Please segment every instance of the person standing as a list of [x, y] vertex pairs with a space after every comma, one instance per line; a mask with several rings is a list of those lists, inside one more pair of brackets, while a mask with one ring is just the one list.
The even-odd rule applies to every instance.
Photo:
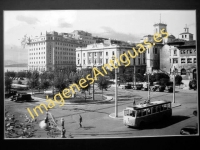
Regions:
[[82, 121], [82, 118], [80, 114], [79, 117], [80, 115], [79, 120], [79, 124], [81, 129], [82, 127], [82, 123], [81, 125]]

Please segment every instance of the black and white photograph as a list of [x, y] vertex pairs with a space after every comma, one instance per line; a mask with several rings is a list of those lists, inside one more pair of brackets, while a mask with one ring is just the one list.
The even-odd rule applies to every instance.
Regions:
[[108, 9], [104, 10], [92, 9], [80, 10], [76, 9], [56, 10], [46, 9], [48, 10], [3, 10], [3, 33], [4, 105], [4, 139], [8, 140], [15, 139], [91, 139], [124, 138], [187, 136], [198, 136], [199, 116], [198, 108], [197, 41], [197, 31], [196, 10], [164, 10]]

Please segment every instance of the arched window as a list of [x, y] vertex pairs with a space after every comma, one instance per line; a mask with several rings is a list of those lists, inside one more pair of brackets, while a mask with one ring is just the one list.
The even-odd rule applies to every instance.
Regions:
[[181, 69], [181, 75], [186, 75], [186, 71], [183, 67], [183, 69]]

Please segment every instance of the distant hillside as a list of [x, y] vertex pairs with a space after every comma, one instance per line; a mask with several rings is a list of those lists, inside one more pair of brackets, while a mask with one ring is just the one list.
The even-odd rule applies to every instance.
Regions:
[[17, 64], [17, 62], [15, 61], [9, 60], [5, 60], [4, 63], [4, 65], [8, 65]]
[[5, 65], [5, 67], [25, 67], [29, 66], [25, 63], [20, 63], [22, 64], [15, 64]]

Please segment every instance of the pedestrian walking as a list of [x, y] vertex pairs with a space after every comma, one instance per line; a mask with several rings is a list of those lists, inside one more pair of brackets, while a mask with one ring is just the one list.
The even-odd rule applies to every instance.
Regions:
[[133, 105], [135, 105], [136, 104], [134, 99], [133, 101]]
[[82, 128], [82, 123], [81, 125], [82, 121], [82, 118], [80, 114], [79, 117], [80, 115], [79, 122], [80, 128]]

